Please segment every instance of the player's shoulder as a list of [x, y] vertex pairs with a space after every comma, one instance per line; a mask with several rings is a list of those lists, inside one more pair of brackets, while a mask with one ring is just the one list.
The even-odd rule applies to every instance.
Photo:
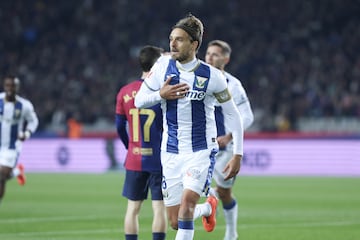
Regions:
[[142, 79], [137, 79], [133, 81], [129, 83], [128, 83], [120, 88], [119, 93], [124, 92], [135, 90], [137, 90], [140, 86], [143, 81]]
[[0, 99], [5, 98], [5, 92], [1, 92], [0, 95]]
[[24, 107], [27, 107], [32, 108], [33, 106], [32, 102], [28, 99], [18, 95], [16, 95], [16, 101], [20, 102]]
[[163, 82], [163, 75], [165, 74], [172, 59], [170, 55], [164, 55], [160, 56], [152, 67], [150, 71], [144, 80], [147, 86], [151, 89], [157, 89], [157, 86], [154, 86], [155, 82]]
[[241, 86], [239, 87], [243, 88], [241, 81], [241, 80], [228, 72], [224, 72], [224, 74], [226, 78], [227, 79], [229, 84], [237, 86]]
[[157, 60], [154, 65], [163, 65], [168, 64], [171, 59], [171, 56], [169, 55], [161, 55]]
[[209, 68], [210, 74], [211, 77], [213, 78], [217, 78], [224, 79], [224, 76], [221, 70], [218, 69], [207, 63], [202, 60], [200, 60], [200, 63], [205, 66]]
[[241, 83], [240, 79], [236, 77], [230, 73], [228, 72], [224, 72], [225, 77], [227, 78], [229, 82], [233, 82], [241, 84]]

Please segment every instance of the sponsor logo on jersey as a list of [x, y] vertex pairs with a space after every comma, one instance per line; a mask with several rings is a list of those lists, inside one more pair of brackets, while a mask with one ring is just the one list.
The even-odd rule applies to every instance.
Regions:
[[140, 155], [140, 154], [144, 156], [152, 156], [153, 154], [153, 149], [151, 148], [144, 148], [134, 147], [133, 150], [132, 149], [134, 155]]
[[189, 90], [185, 95], [188, 99], [193, 100], [199, 100], [199, 101], [204, 99], [206, 94], [204, 91]]

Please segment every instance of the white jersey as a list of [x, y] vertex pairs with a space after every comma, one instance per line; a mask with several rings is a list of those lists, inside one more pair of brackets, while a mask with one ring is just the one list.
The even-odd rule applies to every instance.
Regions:
[[[253, 113], [251, 108], [250, 103], [245, 90], [240, 81], [235, 77], [226, 71], [224, 74], [226, 78], [228, 84], [228, 88], [232, 96], [232, 98], [240, 113], [243, 120], [244, 130], [248, 128], [252, 123], [254, 119]], [[218, 132], [218, 136], [222, 136], [227, 134], [231, 132], [228, 126], [229, 125], [223, 115], [221, 106], [218, 103], [215, 110], [216, 123]], [[230, 143], [226, 149], [231, 150], [232, 143]]]
[[[0, 149], [16, 149], [19, 145], [17, 141], [19, 132], [26, 130], [28, 130], [32, 133], [34, 133], [38, 125], [38, 119], [33, 106], [31, 102], [19, 96], [16, 96], [16, 102], [9, 102], [5, 100], [5, 94], [3, 91], [0, 95]], [[26, 129], [23, 128], [26, 121]]]
[[178, 63], [169, 56], [163, 56], [158, 59], [147, 78], [143, 81], [148, 88], [154, 91], [158, 91], [163, 85], [169, 75], [173, 76], [170, 84], [187, 83], [190, 89], [186, 97], [176, 100], [161, 100], [161, 106], [164, 114], [163, 120], [164, 126], [162, 146], [162, 150], [173, 153], [188, 152], [194, 152], [205, 149], [218, 148], [216, 140], [217, 133], [215, 120], [214, 109], [216, 98], [222, 99], [217, 93], [222, 93], [227, 90], [227, 84], [224, 76], [221, 71], [197, 59], [196, 65], [194, 69], [187, 71], [181, 68]]
[[226, 72], [224, 73], [228, 84], [228, 87], [236, 106], [239, 106], [249, 101], [246, 93], [244, 88], [239, 80], [228, 72]]

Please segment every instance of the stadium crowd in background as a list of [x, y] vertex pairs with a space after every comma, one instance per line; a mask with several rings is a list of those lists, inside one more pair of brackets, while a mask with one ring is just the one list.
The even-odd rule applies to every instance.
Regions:
[[[358, 118], [360, 114], [360, 45], [360, 7], [359, 1], [352, 0], [344, 2], [335, 0], [323, 1], [285, 1], [275, 2], [266, 0], [252, 1], [227, 1], [207, 0], [181, 1], [174, 9], [172, 1], [143, 1], [140, 5], [137, 1], [123, 0], [111, 0], [104, 2], [95, 0], [73, 1], [29, 1], [13, 0], [0, 2], [0, 28], [4, 30], [0, 36], [0, 72], [3, 78], [9, 72], [17, 73], [23, 80], [23, 94], [31, 99], [36, 106], [40, 121], [39, 131], [43, 131], [52, 126], [62, 126], [70, 115], [79, 114], [79, 120], [85, 124], [93, 124], [110, 123], [106, 126], [113, 126], [113, 111], [115, 92], [110, 90], [117, 89], [129, 82], [136, 76], [137, 52], [145, 43], [160, 46], [167, 50], [168, 34], [167, 25], [190, 11], [203, 19], [206, 26], [204, 38], [205, 44], [212, 39], [222, 38], [232, 46], [234, 53], [232, 61], [228, 67], [229, 71], [241, 79], [251, 101], [255, 116], [254, 129], [261, 131], [297, 130], [300, 117], [336, 117], [345, 116]], [[119, 75], [123, 77], [123, 82], [118, 82]], [[198, 56], [205, 56], [201, 50]]]

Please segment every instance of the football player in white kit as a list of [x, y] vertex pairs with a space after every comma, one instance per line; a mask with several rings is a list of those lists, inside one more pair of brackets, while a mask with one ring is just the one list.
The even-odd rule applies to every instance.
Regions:
[[18, 92], [20, 82], [18, 78], [11, 76], [9, 76], [4, 79], [4, 92], [0, 93], [0, 203], [5, 193], [5, 187], [7, 180], [17, 176], [20, 185], [25, 185], [25, 177], [23, 171], [23, 166], [19, 164], [16, 168], [18, 158], [21, 148], [22, 142], [29, 138], [35, 131], [38, 125], [38, 118], [34, 110], [34, 108], [31, 102], [17, 95], [17, 90]]
[[160, 57], [143, 83], [135, 98], [135, 106], [142, 109], [160, 102], [163, 112], [163, 120], [164, 128], [161, 149], [161, 159], [163, 170], [163, 194], [169, 220], [173, 229], [177, 229], [176, 240], [191, 240], [194, 236], [194, 219], [202, 215], [203, 225], [206, 231], [212, 231], [216, 223], [215, 215], [217, 203], [217, 199], [213, 196], [209, 196], [205, 204], [197, 204], [200, 197], [209, 190], [215, 163], [215, 156], [218, 150], [217, 135], [214, 110], [215, 103], [218, 101], [223, 108], [224, 116], [228, 120], [234, 143], [233, 156], [224, 169], [226, 173], [226, 179], [232, 178], [239, 172], [243, 153], [243, 137], [242, 120], [227, 88], [226, 80], [221, 71], [196, 58], [196, 54], [201, 44], [203, 33], [203, 25], [201, 21], [190, 13], [187, 17], [180, 19], [172, 29], [169, 37], [170, 55]]
[[[226, 224], [226, 228], [224, 240], [234, 240], [238, 239], [237, 227], [238, 209], [236, 198], [232, 194], [232, 187], [235, 181], [235, 177], [225, 181], [225, 175], [223, 170], [227, 162], [231, 159], [232, 153], [232, 138], [231, 133], [227, 127], [228, 123], [224, 120], [221, 106], [216, 106], [215, 112], [218, 134], [217, 140], [220, 148], [219, 152], [216, 156], [216, 163], [213, 177], [216, 183], [216, 191], [222, 203], [225, 220]], [[254, 117], [248, 97], [240, 81], [230, 74], [225, 71], [225, 66], [230, 61], [231, 49], [228, 43], [221, 40], [214, 40], [208, 43], [205, 59], [206, 62], [222, 71], [227, 79], [229, 89], [235, 103], [241, 115], [243, 122], [243, 128], [246, 129], [252, 124]]]

